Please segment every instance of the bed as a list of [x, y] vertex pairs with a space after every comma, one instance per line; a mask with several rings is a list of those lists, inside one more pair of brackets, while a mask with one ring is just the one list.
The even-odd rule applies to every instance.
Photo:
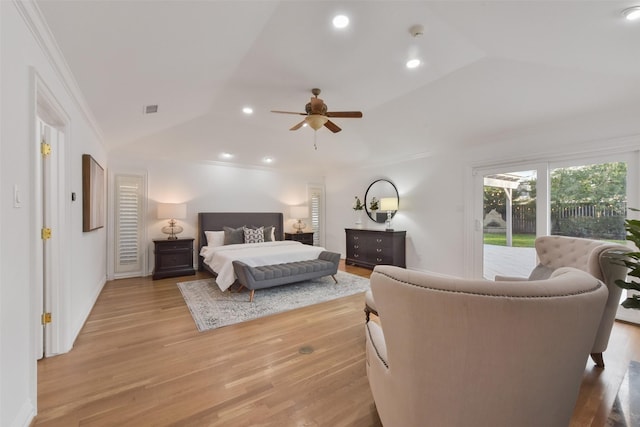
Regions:
[[[235, 283], [237, 278], [234, 271], [233, 261], [240, 261], [251, 267], [317, 259], [320, 253], [326, 249], [321, 247], [305, 245], [299, 242], [288, 240], [283, 240], [283, 213], [204, 212], [198, 214], [198, 244], [199, 262], [198, 266], [200, 271], [206, 270], [213, 274], [220, 289], [224, 291]], [[220, 241], [210, 246], [208, 240], [218, 239], [225, 227], [236, 229], [242, 228], [273, 227], [270, 241], [255, 243], [241, 243], [222, 245]]]

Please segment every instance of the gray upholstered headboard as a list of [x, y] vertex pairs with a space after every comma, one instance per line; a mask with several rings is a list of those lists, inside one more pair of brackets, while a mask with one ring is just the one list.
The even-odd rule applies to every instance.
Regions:
[[[246, 226], [275, 226], [275, 236], [276, 240], [283, 240], [283, 213], [241, 212], [200, 212], [198, 216], [198, 255], [201, 248], [207, 244], [205, 231], [222, 231], [224, 226], [235, 228]], [[198, 267], [201, 272], [204, 269], [202, 256], [198, 256]]]

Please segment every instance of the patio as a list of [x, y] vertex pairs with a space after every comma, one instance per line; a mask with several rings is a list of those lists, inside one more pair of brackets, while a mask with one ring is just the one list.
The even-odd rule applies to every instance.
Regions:
[[484, 253], [483, 269], [485, 278], [491, 280], [497, 275], [524, 277], [528, 277], [530, 273], [537, 264], [535, 248], [511, 247], [485, 244], [483, 247]]

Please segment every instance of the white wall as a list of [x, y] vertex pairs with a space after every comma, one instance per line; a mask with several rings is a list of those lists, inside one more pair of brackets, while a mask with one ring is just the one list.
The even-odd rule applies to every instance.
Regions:
[[[327, 249], [341, 253], [343, 258], [346, 256], [344, 228], [354, 228], [355, 216], [351, 207], [355, 196], [359, 196], [362, 201], [369, 185], [377, 179], [385, 178], [394, 183], [398, 190], [400, 200], [398, 213], [394, 216], [392, 227], [396, 230], [407, 230], [406, 250], [407, 254], [406, 264], [409, 268], [434, 271], [461, 276], [462, 259], [452, 255], [459, 251], [460, 243], [463, 239], [463, 208], [464, 204], [463, 191], [464, 164], [460, 164], [455, 158], [444, 156], [421, 158], [398, 163], [328, 174], [326, 180], [327, 208]], [[373, 229], [384, 229], [386, 225], [375, 223], [365, 216], [363, 227]]]
[[[187, 219], [177, 221], [185, 230], [178, 237], [195, 237], [197, 246], [198, 219], [196, 215], [200, 212], [283, 212], [285, 221], [284, 226], [285, 231], [292, 231], [293, 220], [289, 218], [289, 206], [307, 204], [307, 183], [323, 183], [323, 177], [307, 175], [280, 173], [275, 168], [253, 169], [210, 163], [192, 163], [147, 157], [143, 159], [134, 159], [128, 154], [115, 150], [109, 154], [109, 162], [112, 172], [129, 173], [147, 173], [148, 198], [146, 218], [147, 226], [147, 242], [148, 274], [153, 270], [153, 239], [166, 239], [168, 235], [161, 233], [161, 228], [167, 225], [167, 220], [159, 220], [156, 216], [157, 203], [187, 203]], [[197, 254], [194, 254], [194, 261], [197, 266]]]
[[[39, 325], [40, 310], [33, 306], [34, 294], [39, 288], [33, 250], [41, 230], [35, 228], [39, 215], [34, 208], [40, 198], [35, 193], [36, 186], [35, 180], [38, 157], [35, 140], [35, 94], [34, 75], [38, 75], [54, 96], [68, 118], [66, 163], [68, 182], [62, 182], [65, 199], [74, 190], [79, 196], [76, 202], [59, 201], [67, 208], [63, 214], [68, 220], [68, 228], [62, 237], [65, 243], [62, 256], [72, 268], [65, 272], [62, 293], [68, 296], [61, 307], [67, 320], [62, 333], [62, 348], [69, 349], [105, 280], [106, 274], [105, 230], [82, 234], [82, 203], [81, 154], [89, 153], [106, 167], [106, 154], [97, 135], [65, 81], [61, 72], [54, 65], [55, 52], [45, 50], [47, 34], [39, 31], [42, 27], [30, 4], [1, 1], [0, 7], [0, 177], [0, 426], [27, 426], [36, 412], [37, 388], [37, 368], [35, 356], [35, 332]], [[22, 208], [13, 207], [13, 186], [18, 185], [22, 198]]]

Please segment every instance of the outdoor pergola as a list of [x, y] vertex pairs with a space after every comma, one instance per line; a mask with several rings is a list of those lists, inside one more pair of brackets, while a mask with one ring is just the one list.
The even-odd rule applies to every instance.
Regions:
[[510, 247], [512, 244], [513, 229], [512, 220], [513, 204], [512, 191], [518, 187], [522, 178], [521, 176], [510, 174], [495, 174], [493, 175], [488, 175], [484, 177], [484, 186], [500, 188], [504, 190], [506, 197], [506, 222], [506, 245]]

